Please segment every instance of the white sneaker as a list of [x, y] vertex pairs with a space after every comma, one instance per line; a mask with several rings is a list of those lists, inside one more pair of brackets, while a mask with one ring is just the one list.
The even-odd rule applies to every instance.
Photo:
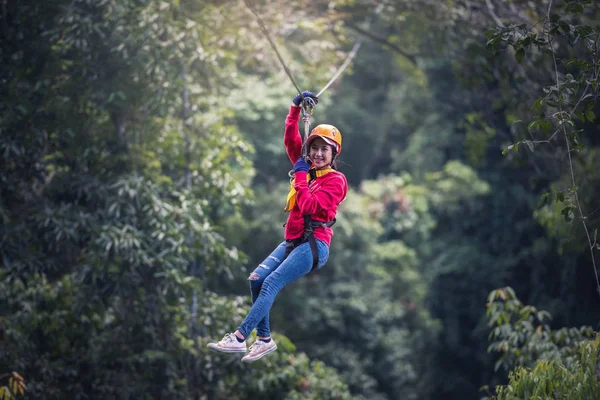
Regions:
[[228, 353], [245, 353], [247, 350], [246, 343], [245, 341], [240, 343], [234, 333], [227, 333], [220, 342], [214, 343], [208, 343], [207, 347], [217, 351]]
[[276, 350], [277, 346], [272, 338], [268, 343], [258, 339], [249, 347], [249, 353], [240, 360], [243, 362], [250, 362], [255, 361], [272, 352]]

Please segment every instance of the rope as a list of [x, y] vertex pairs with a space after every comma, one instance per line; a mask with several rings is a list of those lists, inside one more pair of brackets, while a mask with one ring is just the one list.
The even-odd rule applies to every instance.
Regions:
[[[312, 114], [312, 110], [314, 106], [312, 99], [309, 100], [305, 98], [292, 76], [290, 71], [286, 65], [275, 44], [272, 40], [267, 29], [259, 15], [254, 8], [249, 0], [245, 0], [243, 1], [255, 16], [260, 27], [275, 53], [276, 53], [277, 57], [285, 72], [302, 98], [302, 114], [305, 128], [303, 144], [306, 140], [310, 127], [310, 117]], [[306, 156], [305, 151], [303, 145], [303, 156]]]
[[[308, 137], [310, 129], [310, 119], [314, 105], [312, 98], [305, 98], [292, 76], [291, 72], [287, 67], [275, 44], [272, 40], [266, 27], [259, 15], [252, 5], [250, 0], [244, 0], [244, 2], [254, 15], [260, 27], [275, 53], [285, 72], [302, 98], [302, 118], [304, 122], [304, 138], [303, 143], [305, 143]], [[351, 51], [342, 65], [338, 69], [334, 75], [325, 86], [320, 90], [316, 96], [318, 97], [327, 90], [336, 79], [343, 73], [357, 53], [363, 41], [358, 40], [354, 45]], [[306, 150], [304, 145], [302, 151], [303, 156], [306, 156]]]
[[304, 145], [307, 141], [310, 129], [310, 117], [311, 117], [310, 113], [306, 112], [303, 107], [302, 114], [302, 118], [304, 122], [304, 134], [302, 150], [302, 155], [305, 157], [309, 156], [308, 155], [308, 151]]
[[362, 40], [358, 40], [354, 45], [351, 51], [342, 65], [338, 69], [334, 75], [330, 80], [316, 96], [318, 97], [329, 88], [332, 83], [341, 75], [350, 63], [355, 56], [362, 44]]
[[[312, 110], [314, 105], [306, 102], [301, 90], [294, 80], [290, 71], [284, 61], [276, 46], [272, 40], [266, 27], [259, 15], [252, 5], [250, 0], [245, 0], [243, 1], [255, 16], [263, 33], [269, 42], [285, 72], [290, 79], [296, 89], [301, 96], [303, 103]], [[325, 92], [338, 77], [343, 73], [357, 53], [362, 44], [362, 40], [359, 39], [355, 44], [343, 63], [338, 69], [326, 85], [320, 90], [316, 96], [318, 97]]]
[[261, 29], [265, 35], [271, 46], [275, 52], [284, 70], [292, 82], [298, 92], [301, 96], [304, 102], [304, 97], [302, 93], [292, 76], [291, 73], [287, 67], [276, 46], [270, 37], [269, 33], [264, 24], [262, 20], [256, 11], [251, 4], [249, 0], [244, 0], [245, 3], [255, 16], [258, 22]]

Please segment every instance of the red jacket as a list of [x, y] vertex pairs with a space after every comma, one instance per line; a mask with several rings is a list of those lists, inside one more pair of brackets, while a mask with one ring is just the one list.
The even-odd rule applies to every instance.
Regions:
[[[330, 221], [336, 216], [338, 206], [347, 195], [348, 186], [345, 176], [337, 170], [317, 178], [308, 184], [305, 171], [295, 173], [296, 204], [289, 214], [285, 228], [284, 238], [289, 239], [295, 239], [301, 237], [304, 231], [304, 214], [310, 214], [313, 220], [325, 222]], [[292, 105], [286, 119], [285, 125], [284, 142], [289, 159], [294, 165], [302, 153], [302, 141], [299, 131], [298, 123], [301, 108]], [[333, 232], [331, 228], [320, 227], [315, 229], [314, 236], [330, 245]]]

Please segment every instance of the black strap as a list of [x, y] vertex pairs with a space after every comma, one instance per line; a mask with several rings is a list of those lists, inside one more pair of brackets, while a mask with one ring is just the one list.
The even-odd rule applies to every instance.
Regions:
[[314, 229], [318, 227], [331, 227], [336, 223], [336, 219], [327, 222], [315, 221], [308, 215], [304, 216], [305, 227], [304, 234], [299, 238], [290, 240], [286, 240], [286, 250], [284, 258], [285, 260], [293, 250], [296, 247], [303, 243], [308, 242], [310, 246], [313, 258], [313, 262], [311, 272], [317, 268], [319, 259], [318, 256], [318, 248], [314, 234]]
[[315, 226], [314, 222], [310, 215], [304, 215], [304, 226], [305, 228], [303, 236], [302, 235], [303, 242], [308, 241], [310, 245], [313, 258], [313, 264], [311, 270], [311, 272], [317, 267], [318, 263], [318, 250], [315, 237], [314, 236], [314, 229], [318, 226]]
[[286, 259], [296, 246], [297, 247], [300, 243], [301, 245], [301, 239], [303, 238], [298, 238], [296, 239], [290, 240], [286, 240], [286, 251], [284, 256], [284, 260]]
[[311, 233], [308, 238], [308, 241], [310, 245], [313, 258], [313, 266], [312, 264], [311, 272], [315, 269], [317, 268], [319, 260], [318, 257], [318, 249], [316, 241], [314, 234]]

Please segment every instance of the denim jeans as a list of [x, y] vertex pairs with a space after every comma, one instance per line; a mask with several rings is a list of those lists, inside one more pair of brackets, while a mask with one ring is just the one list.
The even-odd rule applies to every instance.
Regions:
[[[308, 242], [298, 245], [284, 261], [286, 245], [284, 240], [254, 271], [249, 278], [253, 306], [250, 311], [238, 329], [246, 339], [255, 327], [257, 330], [257, 335], [261, 337], [270, 337], [269, 313], [276, 296], [286, 285], [311, 272], [313, 261], [312, 251]], [[329, 246], [323, 241], [316, 239], [319, 259], [317, 269], [322, 268], [327, 261], [329, 254]]]

